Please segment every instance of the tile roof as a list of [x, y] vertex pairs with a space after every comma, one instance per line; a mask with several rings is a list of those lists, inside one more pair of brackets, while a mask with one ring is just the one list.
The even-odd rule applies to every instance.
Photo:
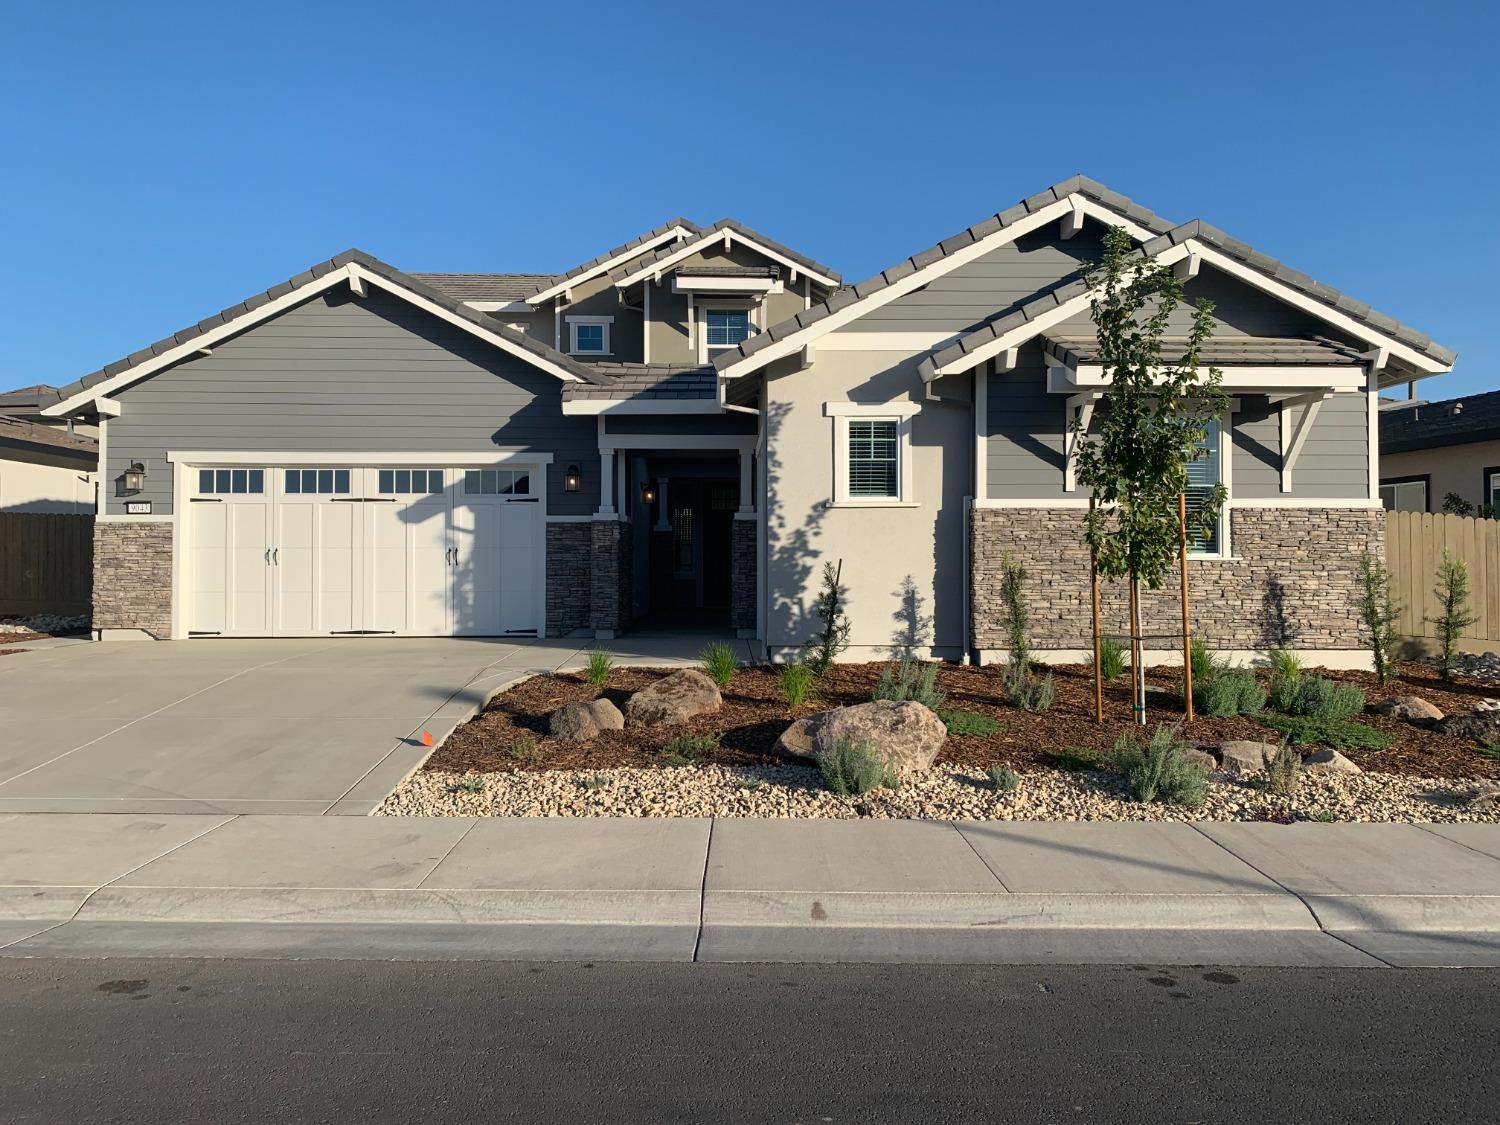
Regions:
[[1386, 407], [1379, 412], [1379, 447], [1381, 453], [1396, 453], [1500, 438], [1500, 390], [1434, 402]]
[[524, 296], [529, 297], [542, 292], [566, 280], [574, 278], [602, 266], [606, 262], [623, 254], [634, 248], [664, 236], [675, 228], [682, 228], [694, 233], [700, 232], [701, 228], [687, 219], [679, 217], [665, 223], [566, 271], [532, 287]]
[[708, 228], [699, 228], [699, 237], [688, 242], [667, 247], [638, 259], [611, 272], [611, 278], [617, 283], [624, 278], [680, 252], [687, 247], [705, 245], [727, 229], [757, 242], [781, 256], [809, 270], [838, 282], [841, 276], [830, 267], [773, 240], [732, 218], [723, 218]]
[[686, 277], [719, 277], [780, 278], [780, 267], [773, 265], [764, 267], [744, 266], [735, 266], [727, 267], [696, 265], [677, 266], [673, 271], [676, 275]]
[[[1368, 362], [1356, 348], [1325, 337], [1268, 337], [1223, 336], [1210, 338], [1202, 346], [1199, 359], [1207, 366], [1357, 366]], [[1061, 335], [1049, 333], [1042, 338], [1045, 353], [1070, 367], [1099, 362], [1098, 339], [1093, 335]], [[1180, 354], [1186, 347], [1186, 338], [1163, 338], [1164, 352], [1169, 357]]]
[[491, 316], [472, 309], [448, 295], [357, 249], [350, 249], [295, 276], [132, 354], [59, 389], [59, 401], [69, 398], [170, 350], [191, 341], [346, 265], [354, 263], [431, 301], [453, 314], [459, 316], [588, 382], [605, 382], [593, 365], [581, 363], [528, 335], [509, 328]]
[[[858, 284], [834, 293], [830, 298], [720, 354], [714, 360], [720, 371], [813, 325], [842, 308], [882, 290], [897, 281], [1074, 193], [1094, 200], [1158, 235], [1138, 249], [1151, 257], [1187, 239], [1195, 237], [1243, 263], [1413, 347], [1441, 363], [1452, 364], [1457, 354], [1422, 334], [1259, 252], [1199, 219], [1175, 226], [1124, 196], [1086, 177], [1075, 175]], [[1027, 322], [1040, 312], [1086, 291], [1081, 280], [1062, 287], [1003, 318], [981, 327], [923, 362], [924, 375], [959, 358], [1002, 333]]]
[[563, 389], [564, 401], [589, 400], [717, 400], [718, 375], [711, 365], [676, 365], [619, 363], [596, 365], [610, 378], [607, 385], [567, 384]]
[[539, 286], [547, 286], [558, 280], [558, 275], [533, 273], [441, 273], [408, 271], [407, 276], [417, 280], [460, 301], [520, 301]]
[[10, 441], [70, 450], [97, 455], [98, 442], [96, 438], [69, 432], [62, 426], [41, 424], [21, 418], [0, 415], [0, 441]]

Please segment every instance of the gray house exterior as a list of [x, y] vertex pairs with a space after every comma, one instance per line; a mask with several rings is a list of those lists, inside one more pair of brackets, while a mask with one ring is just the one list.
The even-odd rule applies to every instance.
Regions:
[[[716, 622], [784, 658], [808, 640], [822, 563], [840, 560], [853, 628], [850, 658], [876, 658], [898, 645], [945, 658], [991, 658], [1003, 644], [994, 590], [1001, 557], [1019, 557], [1032, 574], [1036, 647], [1052, 658], [1078, 657], [1088, 642], [1088, 567], [1080, 527], [1087, 502], [1072, 474], [1071, 425], [1109, 403], [1080, 274], [1110, 226], [1124, 226], [1145, 255], [1179, 271], [1190, 297], [1214, 300], [1216, 332], [1204, 359], [1221, 369], [1233, 405], [1195, 471], [1226, 486], [1231, 501], [1216, 535], [1192, 558], [1199, 630], [1220, 651], [1248, 652], [1285, 642], [1346, 664], [1362, 661], [1353, 598], [1359, 554], [1382, 547], [1378, 462], [1378, 391], [1450, 369], [1455, 355], [1420, 334], [1196, 221], [1176, 226], [1092, 181], [1076, 176], [852, 287], [828, 267], [729, 219], [705, 228], [678, 218], [559, 275], [405, 273], [353, 250], [62, 389], [49, 414], [99, 423], [101, 459], [94, 628], [103, 636], [496, 633], [611, 636], [634, 628]], [[1167, 595], [1148, 597], [1147, 614], [1167, 634], [1176, 606]], [[1105, 613], [1121, 629], [1124, 611], [1111, 591]]]

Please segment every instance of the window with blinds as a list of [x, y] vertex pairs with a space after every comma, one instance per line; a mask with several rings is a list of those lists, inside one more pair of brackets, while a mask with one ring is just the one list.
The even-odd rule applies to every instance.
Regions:
[[[1204, 440], [1199, 446], [1200, 453], [1198, 459], [1189, 462], [1186, 467], [1189, 485], [1185, 492], [1190, 525], [1195, 514], [1199, 511], [1221, 480], [1220, 449], [1220, 434], [1218, 422], [1211, 422]], [[1222, 513], [1220, 520], [1207, 531], [1190, 529], [1189, 554], [1215, 554], [1220, 552]]]
[[898, 498], [898, 423], [893, 420], [875, 420], [851, 418], [848, 422], [848, 493], [851, 498]]

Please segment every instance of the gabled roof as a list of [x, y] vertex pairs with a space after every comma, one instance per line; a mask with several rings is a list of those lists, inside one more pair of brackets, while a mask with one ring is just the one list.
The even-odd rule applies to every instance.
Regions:
[[701, 228], [687, 219], [679, 217], [669, 221], [544, 282], [537, 283], [524, 297], [530, 303], [539, 304], [572, 285], [622, 264], [624, 259], [636, 256], [634, 252], [653, 243], [669, 238], [690, 237], [699, 233]]
[[1382, 409], [1379, 414], [1379, 449], [1382, 454], [1395, 453], [1500, 439], [1500, 390], [1440, 401], [1409, 405], [1403, 403]]
[[19, 388], [10, 391], [0, 392], [0, 413], [35, 409], [59, 400], [58, 388], [45, 384], [36, 384], [27, 387]]
[[45, 447], [84, 455], [97, 456], [98, 443], [96, 438], [69, 432], [60, 425], [45, 425], [24, 419], [0, 415], [0, 442], [18, 443], [34, 447]]
[[[1272, 367], [1285, 366], [1359, 366], [1369, 361], [1358, 349], [1326, 337], [1257, 337], [1224, 335], [1212, 337], [1200, 345], [1199, 358], [1203, 365]], [[1048, 332], [1042, 338], [1043, 352], [1065, 366], [1076, 368], [1081, 365], [1096, 364], [1100, 361], [1097, 337], [1093, 335], [1064, 335]], [[1163, 338], [1164, 354], [1169, 357], [1182, 355], [1187, 345], [1187, 338]]]
[[610, 276], [617, 286], [631, 283], [659, 269], [664, 269], [673, 262], [697, 252], [728, 232], [791, 268], [801, 269], [814, 279], [828, 286], [838, 286], [841, 276], [829, 267], [765, 236], [732, 218], [723, 218], [707, 229], [700, 229], [696, 237], [636, 259], [612, 272]]
[[364, 274], [382, 283], [389, 292], [435, 307], [462, 326], [567, 381], [604, 382], [591, 365], [581, 363], [534, 338], [505, 326], [499, 321], [357, 249], [350, 249], [266, 290], [59, 389], [60, 400], [44, 410], [49, 415], [65, 415], [118, 387], [193, 354], [195, 342], [204, 344], [246, 329], [299, 300], [303, 290], [315, 292]]
[[408, 271], [406, 275], [460, 301], [520, 301], [538, 286], [549, 284], [558, 278], [556, 274], [518, 273], [444, 273]]

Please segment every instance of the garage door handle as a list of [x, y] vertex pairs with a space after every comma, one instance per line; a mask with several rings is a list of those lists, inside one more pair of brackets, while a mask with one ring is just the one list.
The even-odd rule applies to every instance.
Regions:
[[279, 548], [272, 548], [272, 564], [279, 566]]
[[265, 551], [264, 558], [265, 564], [269, 566], [271, 561], [271, 548], [267, 547]]

